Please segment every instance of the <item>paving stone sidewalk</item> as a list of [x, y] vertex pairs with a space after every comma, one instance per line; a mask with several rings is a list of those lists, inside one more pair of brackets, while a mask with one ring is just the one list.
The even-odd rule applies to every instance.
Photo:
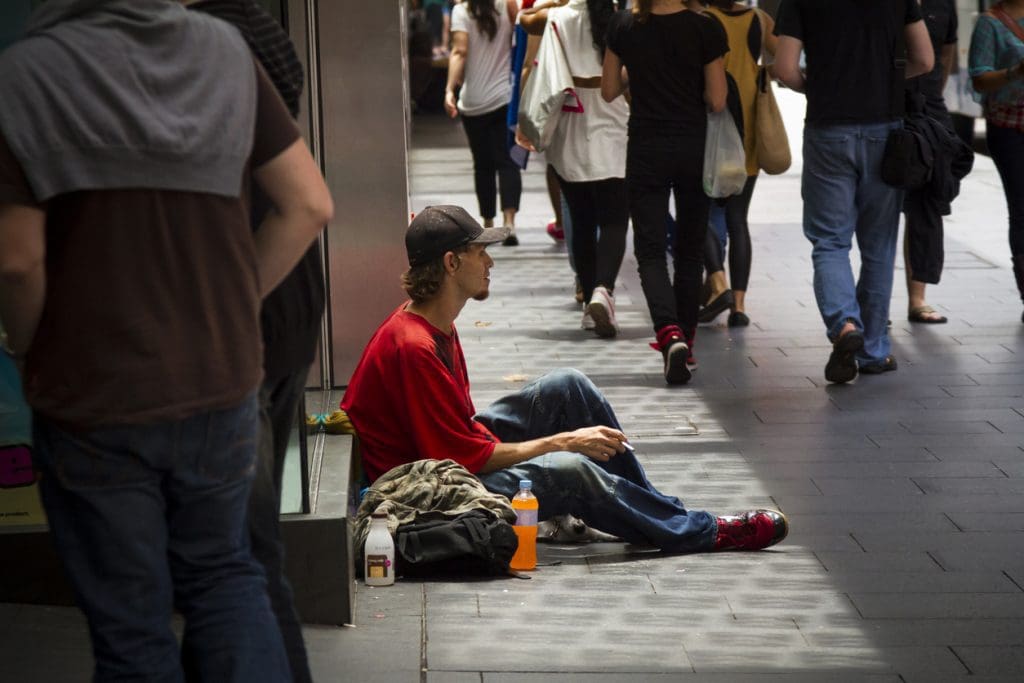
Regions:
[[[754, 264], [748, 299], [752, 327], [730, 330], [721, 319], [700, 329], [696, 351], [701, 366], [689, 386], [665, 386], [632, 256], [628, 253], [615, 293], [622, 334], [605, 341], [581, 330], [565, 253], [542, 230], [550, 216], [539, 157], [525, 174], [519, 248], [493, 247], [492, 297], [469, 304], [458, 322], [478, 407], [550, 369], [569, 365], [588, 373], [607, 394], [656, 486], [695, 507], [723, 514], [757, 506], [777, 506], [788, 514], [793, 530], [786, 542], [766, 552], [664, 556], [618, 544], [541, 547], [542, 567], [528, 580], [400, 582], [385, 589], [358, 588], [355, 627], [305, 629], [317, 681], [469, 683], [879, 681], [908, 683], [1020, 681], [1024, 657], [1024, 324], [999, 239], [1005, 240], [1005, 212], [990, 163], [983, 159], [948, 225], [947, 270], [930, 297], [951, 322], [942, 327], [906, 323], [900, 269], [891, 314], [899, 371], [830, 387], [822, 376], [829, 349], [814, 303], [808, 245], [799, 226], [799, 170], [759, 181], [752, 218]], [[411, 170], [414, 210], [432, 203], [458, 203], [475, 210], [471, 163], [459, 125], [438, 117], [414, 118]], [[88, 645], [80, 617], [73, 610], [0, 605], [5, 657], [36, 658], [37, 681], [89, 679], [45, 677], [57, 657], [88, 663]]]

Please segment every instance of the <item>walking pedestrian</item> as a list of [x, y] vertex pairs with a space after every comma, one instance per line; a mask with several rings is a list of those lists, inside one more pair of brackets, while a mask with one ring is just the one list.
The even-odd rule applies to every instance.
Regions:
[[[640, 279], [657, 338], [653, 346], [663, 354], [665, 382], [682, 385], [690, 380], [703, 269], [703, 253], [710, 201], [703, 189], [703, 163], [708, 111], [719, 112], [725, 108], [727, 88], [723, 57], [729, 49], [720, 24], [681, 5], [677, 0], [635, 0], [632, 9], [617, 13], [610, 24], [601, 80], [601, 94], [608, 103], [628, 90], [631, 96], [627, 147], [626, 178]], [[669, 277], [666, 247], [666, 217], [671, 191], [675, 198], [675, 229], [671, 255], [675, 272]]]
[[[882, 181], [882, 160], [889, 132], [902, 126], [904, 80], [933, 70], [932, 49], [917, 0], [782, 0], [775, 31], [779, 37], [775, 63], [775, 75], [792, 90], [807, 93], [807, 113], [804, 134], [802, 193], [804, 204], [803, 232], [812, 244], [815, 298], [833, 348], [824, 370], [827, 382], [846, 383], [856, 378], [858, 368], [871, 373], [891, 371], [897, 367], [887, 330], [899, 216], [904, 193]], [[849, 254], [855, 234], [862, 262], [859, 276], [855, 281]], [[897, 49], [902, 41], [906, 46], [906, 68]], [[806, 76], [800, 66], [801, 51], [806, 51]]]
[[502, 244], [515, 247], [519, 242], [515, 229], [515, 218], [519, 209], [522, 186], [520, 169], [509, 155], [507, 123], [509, 103], [512, 97], [512, 87], [510, 83], [512, 32], [518, 10], [515, 0], [466, 0], [452, 8], [451, 37], [452, 42], [444, 104], [446, 112], [452, 119], [460, 114], [474, 163], [474, 185], [483, 224], [489, 227], [494, 225], [499, 189], [503, 223], [511, 231]]

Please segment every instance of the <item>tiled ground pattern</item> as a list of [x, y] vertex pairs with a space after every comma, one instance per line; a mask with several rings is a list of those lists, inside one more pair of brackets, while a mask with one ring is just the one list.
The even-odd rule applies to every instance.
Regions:
[[[565, 255], [542, 231], [550, 216], [538, 157], [525, 175], [519, 248], [493, 247], [492, 298], [468, 305], [459, 321], [478, 407], [553, 367], [573, 366], [589, 374], [607, 394], [656, 486], [696, 507], [724, 513], [767, 504], [785, 510], [793, 526], [789, 540], [771, 551], [666, 557], [620, 544], [542, 547], [542, 566], [530, 580], [400, 582], [390, 589], [359, 589], [355, 627], [306, 629], [311, 660], [319, 681], [497, 683], [737, 682], [986, 682], [1024, 680], [1024, 330], [1010, 272], [971, 240], [949, 238], [946, 273], [931, 297], [951, 323], [933, 327], [908, 324], [898, 268], [892, 331], [900, 371], [832, 387], [821, 374], [829, 350], [813, 300], [809, 249], [797, 221], [777, 220], [772, 210], [753, 211], [754, 267], [748, 299], [753, 326], [736, 331], [719, 322], [701, 328], [696, 349], [701, 366], [690, 386], [666, 388], [659, 355], [647, 346], [652, 336], [632, 254], [627, 255], [615, 292], [622, 332], [613, 342], [582, 332]], [[72, 610], [0, 605], [0, 670], [3, 681], [88, 681], [88, 648], [81, 618]], [[471, 164], [458, 127], [440, 118], [414, 120], [413, 209], [441, 201], [473, 206]], [[952, 223], [977, 221], [978, 243], [995, 244], [1004, 219], [997, 189], [980, 181], [964, 190], [994, 196], [987, 214], [953, 214]], [[780, 197], [791, 215], [799, 181], [789, 175], [764, 181], [758, 192]]]

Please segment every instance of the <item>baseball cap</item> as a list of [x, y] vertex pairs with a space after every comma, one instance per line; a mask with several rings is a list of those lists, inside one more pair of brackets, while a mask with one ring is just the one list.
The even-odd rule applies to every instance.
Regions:
[[409, 263], [413, 267], [428, 263], [461, 246], [469, 244], [490, 244], [502, 241], [511, 233], [511, 228], [483, 228], [464, 208], [454, 205], [439, 205], [427, 207], [417, 214], [410, 223], [405, 239]]

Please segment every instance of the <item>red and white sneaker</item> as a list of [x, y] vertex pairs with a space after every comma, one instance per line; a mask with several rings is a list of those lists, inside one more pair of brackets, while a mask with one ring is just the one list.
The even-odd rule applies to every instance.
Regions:
[[547, 224], [546, 229], [547, 234], [557, 243], [561, 243], [565, 241], [565, 236], [564, 229], [557, 225], [556, 221], [552, 221]]
[[786, 517], [780, 511], [765, 509], [759, 509], [736, 515], [717, 518], [717, 534], [713, 550], [761, 550], [779, 543], [788, 535], [789, 527]]
[[594, 323], [594, 330], [599, 337], [606, 338], [615, 337], [618, 331], [618, 327], [614, 307], [614, 298], [605, 287], [599, 286], [594, 289], [590, 302], [587, 307], [587, 313], [592, 319]]

